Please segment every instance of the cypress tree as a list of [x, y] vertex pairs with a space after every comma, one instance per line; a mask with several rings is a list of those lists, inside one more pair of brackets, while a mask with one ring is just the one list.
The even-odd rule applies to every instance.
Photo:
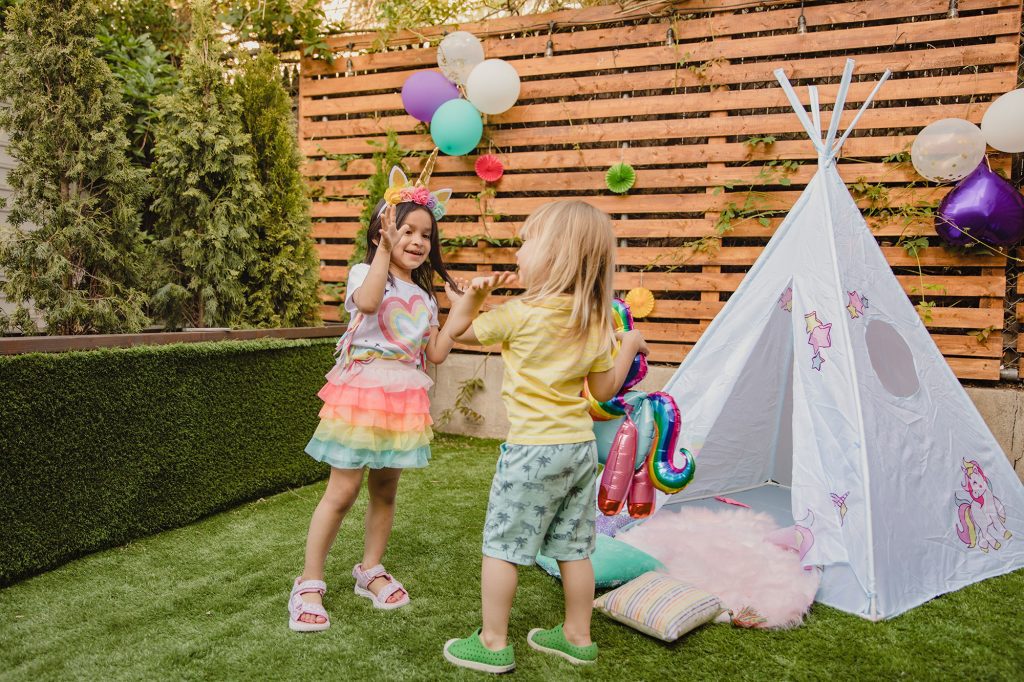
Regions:
[[162, 271], [158, 273], [158, 288], [153, 297], [154, 308], [171, 328], [186, 326], [221, 326], [230, 324], [245, 307], [245, 291], [240, 279], [253, 255], [254, 235], [263, 195], [257, 180], [250, 139], [241, 126], [240, 100], [227, 81], [223, 63], [228, 48], [216, 31], [209, 0], [198, 0], [193, 5], [192, 37], [183, 63], [179, 91], [158, 98], [161, 120], [157, 127], [153, 168], [155, 199], [151, 207], [155, 217], [156, 249]]
[[140, 287], [140, 208], [147, 195], [145, 172], [129, 164], [124, 119], [126, 111], [118, 86], [98, 51], [96, 14], [87, 0], [53, 0], [46, 2], [21, 2], [7, 8], [5, 29], [0, 35], [0, 102], [0, 125], [10, 135], [10, 151], [19, 163], [7, 178], [14, 192], [8, 223], [0, 228], [0, 268], [5, 274], [0, 290], [16, 307], [13, 318], [0, 320], [0, 326], [7, 330], [12, 325], [28, 333], [38, 332], [31, 312], [34, 307], [52, 335], [139, 331], [146, 324], [144, 291]]
[[290, 97], [282, 85], [278, 58], [265, 50], [244, 62], [234, 85], [242, 104], [242, 125], [252, 142], [258, 181], [264, 192], [257, 223], [255, 255], [243, 272], [242, 282], [245, 289], [246, 307], [238, 319], [238, 323], [249, 326], [274, 327], [311, 325], [319, 320], [319, 262], [312, 239], [308, 188], [301, 173], [303, 158], [299, 150]]

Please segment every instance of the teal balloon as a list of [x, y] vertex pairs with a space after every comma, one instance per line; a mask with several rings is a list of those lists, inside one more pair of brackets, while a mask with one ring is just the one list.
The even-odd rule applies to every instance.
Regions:
[[430, 132], [435, 145], [444, 153], [451, 156], [463, 156], [474, 150], [481, 140], [483, 128], [480, 112], [465, 99], [453, 99], [442, 104], [435, 112], [430, 124]]

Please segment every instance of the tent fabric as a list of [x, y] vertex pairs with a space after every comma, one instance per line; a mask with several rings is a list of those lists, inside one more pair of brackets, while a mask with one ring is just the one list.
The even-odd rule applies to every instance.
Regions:
[[[812, 541], [804, 562], [825, 569], [817, 600], [873, 620], [893, 617], [938, 595], [1024, 566], [1024, 488], [980, 415], [944, 359], [889, 266], [835, 166], [835, 158], [850, 129], [835, 144], [839, 116], [833, 116], [823, 143], [816, 91], [811, 95], [812, 111], [809, 117], [782, 73], [777, 75], [819, 154], [820, 167], [751, 270], [664, 388], [680, 406], [683, 424], [679, 443], [697, 457], [697, 474], [692, 484], [671, 501], [682, 501], [753, 488], [772, 480], [791, 486], [792, 516], [801, 533]], [[842, 108], [853, 70], [851, 59], [844, 73], [835, 109]], [[881, 81], [854, 120], [867, 108]], [[659, 496], [659, 507], [670, 499]]]

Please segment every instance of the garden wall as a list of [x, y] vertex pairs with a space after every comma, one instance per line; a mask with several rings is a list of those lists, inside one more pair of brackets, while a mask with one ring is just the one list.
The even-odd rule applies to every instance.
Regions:
[[[1016, 368], [1016, 267], [1001, 253], [957, 254], [942, 248], [932, 228], [935, 206], [948, 189], [923, 182], [906, 160], [914, 135], [928, 123], [948, 116], [979, 122], [989, 101], [1017, 85], [1021, 19], [1021, 0], [960, 0], [956, 17], [949, 17], [949, 0], [859, 0], [850, 2], [782, 1], [687, 0], [682, 2], [603, 6], [461, 26], [482, 38], [486, 55], [510, 60], [523, 79], [520, 102], [505, 114], [489, 117], [479, 152], [495, 152], [505, 165], [506, 175], [491, 189], [472, 173], [475, 156], [439, 158], [432, 185], [456, 190], [442, 225], [448, 260], [466, 272], [513, 267], [513, 235], [529, 211], [556, 197], [582, 197], [612, 214], [619, 238], [617, 288], [648, 287], [658, 298], [653, 315], [640, 323], [657, 362], [678, 364], [724, 305], [814, 171], [815, 154], [771, 73], [782, 66], [796, 85], [819, 83], [823, 104], [831, 106], [846, 56], [858, 61], [843, 128], [885, 68], [894, 72], [848, 141], [838, 167], [861, 206], [885, 254], [956, 374], [963, 379], [999, 380], [1002, 363]], [[433, 144], [427, 132], [403, 111], [399, 90], [411, 72], [436, 66], [436, 41], [448, 27], [429, 27], [392, 36], [385, 52], [370, 52], [377, 34], [333, 36], [334, 65], [305, 59], [300, 80], [299, 129], [310, 182], [323, 199], [313, 206], [323, 282], [344, 282], [366, 190], [360, 183], [375, 170], [370, 142], [383, 143], [387, 130], [396, 132], [414, 173]], [[626, 197], [611, 194], [604, 187], [604, 170], [622, 159], [637, 168], [638, 182]], [[337, 297], [324, 300], [324, 319], [339, 318]], [[1007, 173], [1010, 158], [993, 154], [992, 166]]]
[[97, 549], [118, 545], [144, 535], [179, 526], [253, 498], [323, 478], [328, 469], [303, 454], [303, 448], [317, 424], [320, 402], [316, 395], [332, 362], [333, 339], [200, 343], [45, 354], [0, 356], [0, 386], [3, 392], [0, 423], [0, 586]]

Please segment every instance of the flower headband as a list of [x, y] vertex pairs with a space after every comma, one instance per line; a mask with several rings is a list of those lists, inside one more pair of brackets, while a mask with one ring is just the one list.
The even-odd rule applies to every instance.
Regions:
[[388, 205], [396, 205], [403, 202], [413, 202], [430, 210], [436, 221], [444, 217], [446, 205], [452, 194], [452, 190], [448, 188], [432, 192], [426, 186], [433, 169], [438, 151], [436, 147], [429, 157], [416, 183], [410, 183], [408, 178], [399, 166], [392, 167], [389, 176], [389, 186], [384, 195], [385, 204], [381, 210], [382, 214]]

